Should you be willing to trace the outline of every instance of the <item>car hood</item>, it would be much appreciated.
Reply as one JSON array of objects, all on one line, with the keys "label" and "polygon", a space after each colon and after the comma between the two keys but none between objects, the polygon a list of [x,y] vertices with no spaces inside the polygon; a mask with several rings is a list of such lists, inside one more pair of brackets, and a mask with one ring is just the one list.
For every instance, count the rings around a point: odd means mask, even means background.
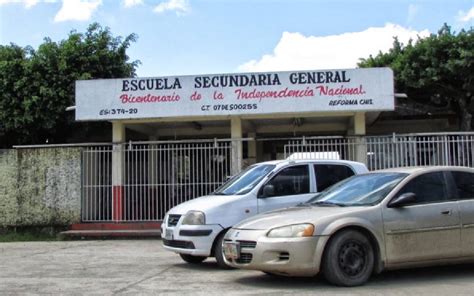
[{"label": "car hood", "polygon": [[366,211],[367,207],[344,207],[322,206],[298,206],[264,213],[245,220],[237,224],[232,228],[255,230],[266,230],[282,226],[303,223],[307,223],[318,224],[318,221],[335,218],[346,215],[350,213],[355,213],[361,211]]},{"label": "car hood", "polygon": [[240,195],[207,195],[209,196],[204,196],[197,198],[191,200],[180,204],[172,208],[167,214],[176,214],[183,215],[192,210],[201,211],[207,214],[211,209],[217,208],[223,205],[233,202],[243,197]]}]

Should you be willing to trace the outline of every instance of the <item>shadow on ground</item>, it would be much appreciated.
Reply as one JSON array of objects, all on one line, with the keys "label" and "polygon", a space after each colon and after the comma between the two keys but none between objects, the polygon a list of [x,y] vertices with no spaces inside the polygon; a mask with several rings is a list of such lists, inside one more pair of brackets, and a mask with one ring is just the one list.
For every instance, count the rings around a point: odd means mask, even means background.
[{"label": "shadow on ground", "polygon": [[217,264],[215,260],[211,259],[207,259],[207,260],[201,263],[197,264],[192,264],[184,262],[172,265],[176,268],[188,270],[201,271],[212,271],[216,272],[218,271],[227,272],[231,272],[239,269],[234,269],[224,270],[220,268]]},{"label": "shadow on ground", "polygon": [[[395,271],[386,271],[381,274],[373,276],[366,285],[374,288],[390,286],[397,287],[403,286],[406,287],[420,285],[420,283],[428,284],[433,283],[439,284],[444,283],[448,284],[452,280],[458,280],[463,278],[468,279],[474,279],[474,264],[467,264],[465,265],[458,265],[424,268],[399,270]],[[323,276],[309,277],[288,277],[267,275],[262,272],[262,275],[248,276],[242,276],[234,280],[238,283],[254,287],[263,288],[271,287],[276,289],[281,288],[304,289],[322,287],[332,287],[329,283],[324,280]]]},{"label": "shadow on ground", "polygon": [[[410,288],[422,284],[448,284],[452,281],[456,281],[460,279],[474,280],[474,264],[464,264],[462,265],[455,265],[408,269],[392,271],[386,271],[378,275],[373,275],[365,286],[371,287],[376,289],[389,286]],[[303,290],[315,288],[329,288],[334,287],[326,281],[322,275],[314,277],[287,277],[274,275],[270,275],[256,271],[248,274],[244,274],[240,273],[233,278],[234,282],[240,284],[256,288],[291,289],[298,290]],[[174,265],[175,268],[192,271],[213,272],[222,272],[231,273],[239,270],[238,269],[228,270],[223,270],[219,268],[215,260],[210,258],[200,264],[190,264],[182,262]]]}]

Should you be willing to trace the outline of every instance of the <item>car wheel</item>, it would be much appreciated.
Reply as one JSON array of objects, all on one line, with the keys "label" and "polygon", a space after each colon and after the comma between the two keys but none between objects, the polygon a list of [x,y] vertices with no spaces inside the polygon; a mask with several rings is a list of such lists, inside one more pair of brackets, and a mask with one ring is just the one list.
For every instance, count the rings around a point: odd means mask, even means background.
[{"label": "car wheel", "polygon": [[179,254],[180,256],[185,262],[193,264],[198,264],[204,261],[207,257],[203,256],[196,256],[185,254]]},{"label": "car wheel", "polygon": [[222,246],[225,234],[226,234],[227,230],[223,231],[222,231],[216,239],[215,245],[214,248],[214,255],[216,260],[219,267],[223,269],[232,269],[234,268],[230,266],[225,263],[224,256],[222,248]]},{"label": "car wheel", "polygon": [[322,270],[323,275],[330,283],[341,286],[356,286],[364,284],[368,280],[374,269],[374,253],[373,248],[368,238],[363,234],[357,231],[351,230],[347,230],[336,234],[330,241],[323,255]]}]

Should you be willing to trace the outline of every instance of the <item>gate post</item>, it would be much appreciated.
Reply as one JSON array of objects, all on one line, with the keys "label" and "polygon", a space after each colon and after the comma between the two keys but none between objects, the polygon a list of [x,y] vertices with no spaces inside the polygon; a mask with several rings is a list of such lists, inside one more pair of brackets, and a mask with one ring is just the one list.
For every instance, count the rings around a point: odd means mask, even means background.
[{"label": "gate post", "polygon": [[248,165],[251,165],[256,163],[257,161],[257,150],[256,133],[254,132],[250,132],[252,133],[248,133],[248,137],[253,139],[248,141]]},{"label": "gate post", "polygon": [[242,145],[242,123],[241,118],[237,117],[231,117],[231,134],[232,144],[231,148],[232,160],[231,175],[235,175],[241,171],[242,167],[242,159],[243,155],[242,150],[243,150]]},{"label": "gate post", "polygon": [[353,134],[358,137],[356,138],[355,155],[355,160],[364,164],[368,165],[367,160],[367,145],[365,137],[366,133],[366,129],[365,114],[364,112],[356,112],[353,118]]},{"label": "gate post", "polygon": [[125,140],[125,128],[123,122],[114,121],[112,124],[113,133],[112,134],[113,147],[112,152],[112,221],[121,221],[123,217],[123,198],[124,164],[123,144],[122,144]]},{"label": "gate post", "polygon": [[368,167],[369,167],[369,164],[367,162],[367,145],[366,140],[364,136],[357,136],[356,141],[355,161],[357,161],[363,163]]}]

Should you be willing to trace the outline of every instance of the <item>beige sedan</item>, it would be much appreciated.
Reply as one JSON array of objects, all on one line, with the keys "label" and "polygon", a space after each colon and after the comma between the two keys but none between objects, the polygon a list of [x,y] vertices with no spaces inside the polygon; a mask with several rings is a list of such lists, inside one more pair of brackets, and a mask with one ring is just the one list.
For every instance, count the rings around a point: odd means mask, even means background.
[{"label": "beige sedan", "polygon": [[383,270],[461,262],[474,262],[474,169],[457,167],[392,168],[390,169],[352,177],[335,185],[309,201],[296,207],[265,213],[239,223],[226,234],[223,245],[225,261],[233,267],[260,270],[267,273],[294,276],[313,276],[321,272],[328,281],[336,285],[349,286],[361,285],[368,280],[372,273],[377,273]]}]

